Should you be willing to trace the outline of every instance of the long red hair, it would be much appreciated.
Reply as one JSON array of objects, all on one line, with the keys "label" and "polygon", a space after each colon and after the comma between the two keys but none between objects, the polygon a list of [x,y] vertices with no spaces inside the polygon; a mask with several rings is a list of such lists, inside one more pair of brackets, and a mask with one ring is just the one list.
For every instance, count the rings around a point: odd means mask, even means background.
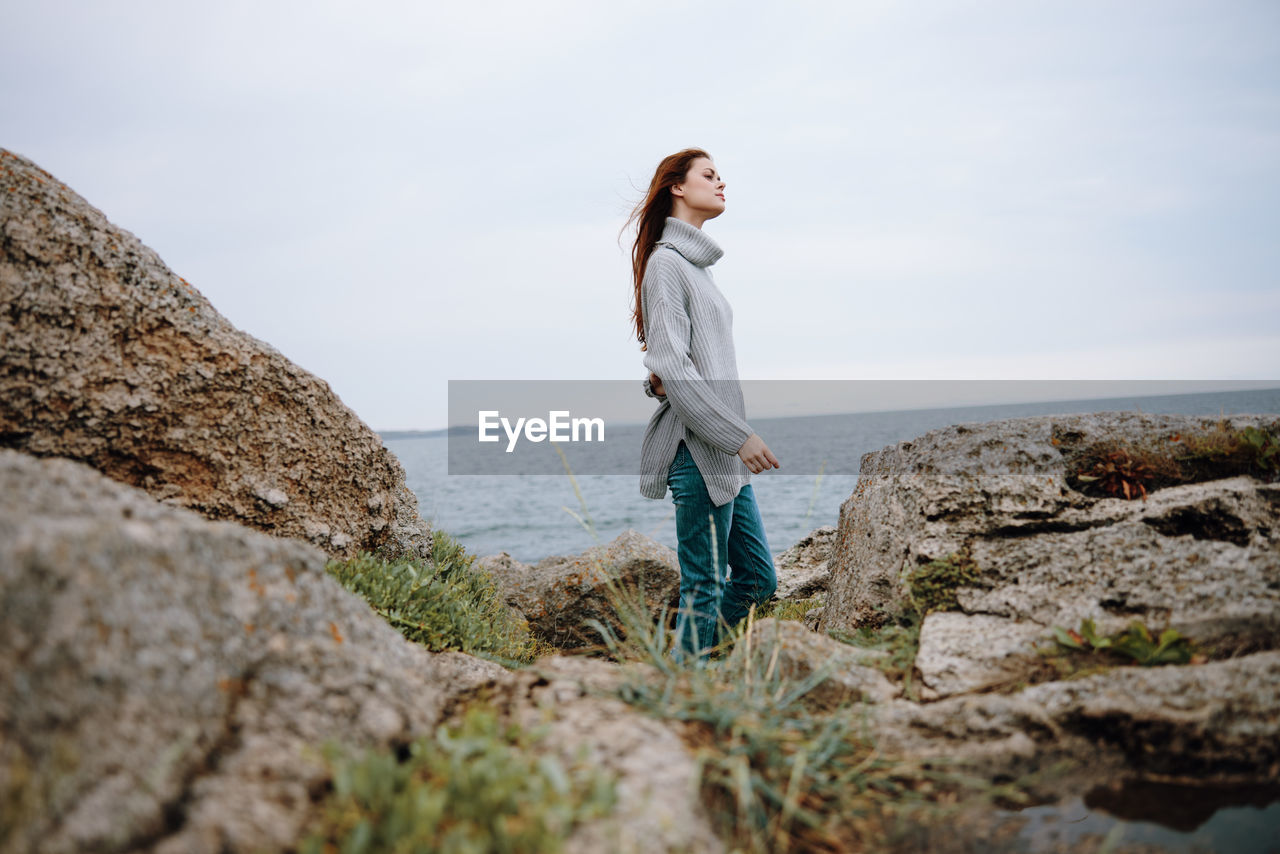
[{"label": "long red hair", "polygon": [[656,169],[645,197],[633,210],[623,226],[624,232],[633,222],[637,223],[636,237],[631,251],[634,294],[633,318],[636,335],[644,350],[648,348],[645,342],[641,287],[649,258],[665,227],[665,221],[673,209],[673,197],[669,190],[676,184],[683,183],[694,161],[700,157],[712,159],[707,152],[696,148],[689,148],[665,157]]}]

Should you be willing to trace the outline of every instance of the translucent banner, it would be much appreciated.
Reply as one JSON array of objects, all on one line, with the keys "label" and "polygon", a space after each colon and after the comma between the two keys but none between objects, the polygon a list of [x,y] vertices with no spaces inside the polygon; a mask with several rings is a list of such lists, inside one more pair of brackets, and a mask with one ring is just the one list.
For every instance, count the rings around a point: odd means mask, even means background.
[{"label": "translucent banner", "polygon": [[748,425],[763,439],[782,466],[767,473],[780,475],[857,474],[864,454],[944,426],[1043,415],[1121,411],[1216,416],[1240,414],[1280,415],[1280,381],[1064,381],[787,380],[701,381],[670,390],[665,401],[646,396],[642,380],[449,380],[448,474],[459,475],[639,475],[641,448],[650,420],[675,417],[696,401],[721,403],[725,411],[735,412],[735,396],[741,393]]}]

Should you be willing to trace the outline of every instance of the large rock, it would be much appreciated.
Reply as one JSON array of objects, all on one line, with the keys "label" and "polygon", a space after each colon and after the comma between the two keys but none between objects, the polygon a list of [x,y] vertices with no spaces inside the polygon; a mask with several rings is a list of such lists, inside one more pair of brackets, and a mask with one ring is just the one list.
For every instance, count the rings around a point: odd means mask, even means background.
[{"label": "large rock", "polygon": [[7,826],[0,842],[6,852],[152,851],[170,853],[279,850],[296,844],[328,773],[317,751],[331,738],[353,746],[391,748],[432,730],[453,696],[504,674],[501,667],[460,654],[434,655],[408,642],[325,572],[325,554],[297,540],[276,538],[158,502],[79,463],[0,450],[0,792]]},{"label": "large rock", "polygon": [[396,458],[322,380],[299,368],[270,346],[234,328],[189,282],[169,270],[157,255],[52,176],[22,157],[0,149],[0,303],[7,309],[0,313],[0,445],[39,455],[78,458],[117,480],[212,518],[233,520],[273,534],[307,540],[332,555],[349,556],[362,549],[430,555],[430,533]]},{"label": "large rock", "polygon": [[[1215,419],[1133,413],[1099,413],[1091,415],[1050,416],[947,427],[864,457],[859,487],[843,507],[832,563],[834,576],[819,628],[847,630],[882,621],[887,614],[910,607],[905,576],[919,566],[963,551],[977,567],[977,579],[958,588],[956,615],[930,614],[923,625],[918,663],[932,696],[962,693],[1016,678],[1021,663],[1031,663],[1036,637],[1047,638],[1053,625],[1075,629],[1083,618],[1094,618],[1100,631],[1110,634],[1136,619],[1155,629],[1171,626],[1218,652],[1275,648],[1280,631],[1280,486],[1244,476],[1166,487],[1141,500],[1086,496],[1067,485],[1070,455],[1093,444],[1117,440],[1146,444],[1213,427]],[[1236,415],[1229,425],[1280,428],[1280,419]]]},{"label": "large rock", "polygon": [[1124,667],[1080,679],[1043,683],[1012,694],[969,694],[922,705],[900,700],[875,707],[878,747],[882,752],[925,760],[959,760],[992,777],[1012,777],[1045,770],[1064,758],[1092,772],[1094,782],[1103,778],[1102,771],[1231,779],[1280,780],[1280,652],[1272,651],[1192,666]]},{"label": "large rock", "polygon": [[532,567],[515,560],[506,552],[479,558],[474,567],[490,573],[508,604],[519,611],[527,621],[532,633],[561,649],[602,645],[602,635],[589,624],[594,619],[622,635],[625,621],[619,616],[613,589],[640,593],[634,598],[646,621],[660,615],[664,606],[673,610],[678,603],[680,578],[678,559],[671,549],[629,528],[608,544],[591,548],[579,555],[547,557]]},{"label": "large rock", "polygon": [[810,599],[826,592],[830,581],[830,559],[837,532],[836,527],[827,525],[815,529],[781,554],[776,562],[777,586],[775,597],[779,600],[801,600]]},{"label": "large rock", "polygon": [[[924,615],[915,662],[923,703],[896,698],[865,706],[880,754],[947,769],[964,768],[994,782],[1020,780],[1040,799],[1078,796],[1102,780],[1152,776],[1275,783],[1280,777],[1280,485],[1241,474],[1155,489],[1143,500],[1092,497],[1072,488],[1071,470],[1090,450],[1114,441],[1156,447],[1172,438],[1216,427],[1216,419],[1124,413],[1099,413],[956,425],[864,457],[860,485],[842,508],[822,629],[850,632],[923,607],[908,582],[918,568],[948,559],[956,597]],[[1055,625],[1073,628],[1089,617],[1107,634],[1137,619],[1155,630],[1170,625],[1200,642],[1213,661],[1166,667],[1110,666],[1102,655],[1083,665],[1091,675],[1060,679],[1069,668],[1043,660]],[[1280,420],[1261,416],[1236,416],[1228,426],[1255,425],[1276,433]]]},{"label": "large rock", "polygon": [[540,660],[527,670],[513,673],[482,689],[484,696],[504,714],[505,720],[542,734],[536,748],[571,764],[584,759],[616,780],[617,806],[608,817],[586,823],[575,830],[565,845],[568,854],[594,854],[605,851],[621,854],[717,854],[726,848],[717,837],[700,793],[701,780],[700,761],[682,738],[683,722],[658,720],[617,699],[623,680],[661,678],[652,668],[636,664],[621,666],[595,659],[556,656]]},{"label": "large rock", "polygon": [[915,665],[920,674],[927,698],[933,699],[954,694],[1005,686],[1023,678],[1037,663],[1038,650],[1051,638],[1042,625],[1032,622],[1020,622],[997,616],[944,611],[929,614],[922,623]]}]

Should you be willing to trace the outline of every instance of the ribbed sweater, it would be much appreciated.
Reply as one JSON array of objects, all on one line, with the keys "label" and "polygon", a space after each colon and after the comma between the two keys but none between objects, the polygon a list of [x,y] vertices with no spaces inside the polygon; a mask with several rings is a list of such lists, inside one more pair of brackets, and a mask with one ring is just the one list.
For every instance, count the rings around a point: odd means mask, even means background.
[{"label": "ribbed sweater", "polygon": [[724,252],[703,230],[674,217],[667,217],[661,238],[650,255],[641,285],[641,298],[647,348],[643,361],[646,368],[661,379],[666,395],[656,396],[661,403],[646,427],[641,450],[641,494],[657,500],[666,497],[668,470],[683,439],[706,484],[710,498],[716,507],[731,502],[752,475],[736,452],[754,432],[746,421],[745,404],[739,381],[732,332],[732,308],[715,284],[709,268]]}]

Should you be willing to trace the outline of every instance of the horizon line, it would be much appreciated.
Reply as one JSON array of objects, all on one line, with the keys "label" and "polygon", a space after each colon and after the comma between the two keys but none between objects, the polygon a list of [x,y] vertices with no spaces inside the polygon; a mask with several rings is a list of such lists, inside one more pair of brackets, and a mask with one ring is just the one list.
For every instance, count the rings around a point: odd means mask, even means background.
[{"label": "horizon line", "polygon": [[[882,409],[856,410],[841,412],[820,412],[765,416],[756,416],[753,420],[778,420],[796,418],[913,412],[936,410],[959,410],[1008,405],[1078,403],[1111,400],[1190,396],[1208,394],[1254,391],[1280,391],[1280,380],[1225,380],[1224,382],[1275,382],[1276,386],[1267,386],[1201,391],[1178,392],[1165,394],[1123,395],[1112,397],[1015,400],[977,403],[949,406],[923,406]],[[421,428],[374,430],[376,434],[411,434],[428,435],[443,434],[452,429],[478,428],[478,424],[458,424],[435,428]],[[1097,382],[1179,382],[1175,380],[1103,380]],[[639,421],[618,422],[617,426],[644,426],[647,422]],[[1082,382],[1077,379],[1063,382]],[[993,382],[988,379],[980,382]]]}]

